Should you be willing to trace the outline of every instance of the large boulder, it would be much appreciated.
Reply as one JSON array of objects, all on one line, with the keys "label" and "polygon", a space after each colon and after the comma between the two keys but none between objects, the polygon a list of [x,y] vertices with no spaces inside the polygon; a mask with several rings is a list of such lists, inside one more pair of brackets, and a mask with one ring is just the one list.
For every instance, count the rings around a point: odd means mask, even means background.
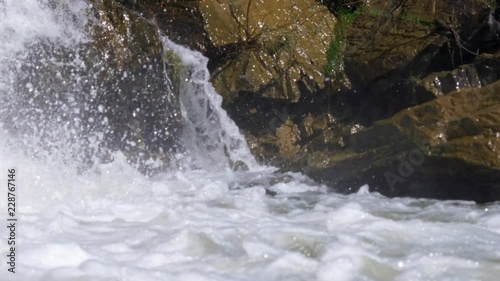
[{"label": "large boulder", "polygon": [[[244,95],[240,94],[235,101],[239,106],[228,106],[229,112],[246,131],[252,150],[262,162],[280,166],[284,170],[302,171],[341,192],[353,192],[366,182],[375,190],[389,196],[409,196],[448,199],[469,199],[482,202],[500,199],[496,183],[499,179],[498,150],[491,148],[498,138],[494,123],[498,124],[496,98],[483,98],[498,89],[499,58],[498,53],[500,43],[498,32],[499,11],[493,13],[485,1],[459,1],[364,1],[364,4],[349,6],[349,10],[334,10],[340,18],[354,15],[356,19],[335,34],[346,35],[344,59],[345,75],[338,76],[314,95],[304,95],[297,103],[287,103],[249,93]],[[448,17],[450,6],[454,17]]]},{"label": "large boulder", "polygon": [[235,99],[239,93],[248,92],[260,96],[293,101],[297,101],[304,91],[313,92],[324,87],[323,69],[326,63],[326,52],[335,24],[335,18],[325,7],[312,0],[275,1],[253,0],[221,1],[201,0],[200,8],[205,20],[205,28],[213,45],[213,50],[208,55],[215,61],[212,65],[213,73],[212,81],[215,87],[224,98],[226,104]]},{"label": "large boulder", "polygon": [[404,110],[389,119],[378,122],[369,128],[345,137],[345,148],[334,151],[325,148],[321,151],[311,152],[302,158],[302,170],[314,178],[329,184],[334,190],[342,192],[353,192],[366,183],[370,185],[370,189],[388,196],[406,196],[445,199],[463,199],[484,202],[500,200],[500,81],[482,88],[462,89],[415,107]]}]

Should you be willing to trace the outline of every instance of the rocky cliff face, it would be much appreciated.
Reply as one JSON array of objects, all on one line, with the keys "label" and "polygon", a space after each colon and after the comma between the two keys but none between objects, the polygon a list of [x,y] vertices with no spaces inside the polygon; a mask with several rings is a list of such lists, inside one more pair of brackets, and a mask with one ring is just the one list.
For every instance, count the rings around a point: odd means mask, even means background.
[{"label": "rocky cliff face", "polygon": [[298,170],[330,185],[333,190],[344,192],[355,191],[362,184],[369,183],[371,188],[389,196],[412,196],[448,199],[469,199],[483,201],[500,200],[498,182],[500,174],[498,144],[499,133],[498,102],[500,55],[500,13],[494,1],[475,0],[445,1],[426,0],[422,1],[399,0],[383,1],[320,1],[310,0],[276,1],[249,0],[225,1],[184,0],[180,1],[154,1],[125,6],[156,22],[162,31],[176,41],[201,51],[210,58],[212,81],[224,99],[225,107],[246,135],[256,156],[263,162],[280,166],[285,170]]},{"label": "rocky cliff face", "polygon": [[494,51],[499,42],[494,24],[490,25],[492,10],[486,1],[435,1],[431,0],[417,1],[401,1],[370,1],[370,6],[359,7],[357,17],[346,31],[345,68],[346,76],[352,86],[350,90],[342,94],[348,96],[355,92],[356,99],[354,103],[363,113],[351,117],[366,125],[379,119],[386,118],[403,109],[433,99],[424,91],[420,91],[415,82],[433,72],[448,71],[471,62],[480,54]]},{"label": "rocky cliff face", "polygon": [[250,139],[256,153],[266,160],[288,169],[303,171],[315,179],[323,181],[337,191],[350,193],[366,182],[372,189],[389,196],[409,196],[448,199],[468,199],[482,202],[500,199],[498,182],[499,176],[498,160],[500,155],[495,146],[500,135],[495,129],[497,110],[499,43],[498,14],[482,1],[441,1],[434,6],[434,1],[399,1],[400,6],[385,6],[387,1],[371,1],[371,7],[364,6],[345,32],[344,72],[336,76],[334,82],[315,96],[308,96],[297,104],[290,105],[270,100],[239,99],[244,104],[249,104],[247,115],[242,109],[233,111],[235,118],[250,128],[247,116],[263,115],[274,122],[255,122],[260,130],[249,130]]}]

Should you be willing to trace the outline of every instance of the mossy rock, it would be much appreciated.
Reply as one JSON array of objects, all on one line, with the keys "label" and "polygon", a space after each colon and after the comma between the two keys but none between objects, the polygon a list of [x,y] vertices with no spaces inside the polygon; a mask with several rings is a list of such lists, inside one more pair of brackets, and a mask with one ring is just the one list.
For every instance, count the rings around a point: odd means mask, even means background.
[{"label": "mossy rock", "polygon": [[175,93],[179,94],[181,79],[185,79],[187,77],[187,73],[189,69],[182,61],[182,60],[178,54],[171,50],[165,50],[165,61],[167,66],[167,70],[169,78],[172,84],[173,90]]}]

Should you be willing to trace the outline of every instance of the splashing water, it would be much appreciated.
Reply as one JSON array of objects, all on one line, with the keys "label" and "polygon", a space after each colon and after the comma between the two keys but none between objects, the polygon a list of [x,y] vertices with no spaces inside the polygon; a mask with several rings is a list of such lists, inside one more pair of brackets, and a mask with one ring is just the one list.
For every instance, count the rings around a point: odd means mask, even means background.
[{"label": "splashing water", "polygon": [[[167,170],[153,177],[146,177],[131,165],[123,153],[115,152],[110,162],[97,162],[83,173],[72,164],[82,152],[77,146],[99,144],[99,139],[89,140],[101,127],[85,134],[83,143],[71,129],[78,126],[57,121],[59,106],[37,107],[13,98],[19,76],[25,75],[17,67],[26,62],[26,55],[41,42],[50,42],[51,46],[75,46],[89,40],[83,31],[87,20],[86,6],[83,1],[69,1],[53,6],[58,1],[6,0],[0,3],[0,74],[0,115],[0,182],[7,183],[7,169],[15,167],[17,172],[18,219],[16,275],[7,272],[6,256],[9,250],[6,240],[0,243],[1,280],[75,281],[80,280],[180,280],[292,280],[455,280],[497,280],[500,273],[500,204],[477,205],[469,202],[425,200],[399,198],[389,199],[368,191],[366,185],[358,193],[347,196],[326,193],[326,188],[299,174],[275,174],[273,169],[256,165],[236,127],[220,107],[220,99],[208,82],[205,57],[165,40],[165,47],[175,51],[189,69],[186,73],[182,99],[187,153],[184,157],[192,156],[194,165]],[[232,172],[225,160],[246,162],[250,171]],[[79,98],[59,105],[71,109],[71,118],[79,117]],[[0,193],[0,221],[6,222],[6,189]],[[76,81],[72,80],[75,91],[54,93],[67,97],[78,94]],[[1,226],[0,237],[7,238],[6,228]],[[45,119],[28,120],[30,116],[47,116]],[[276,192],[274,197],[266,196],[266,189]],[[78,58],[63,63],[78,64]],[[36,114],[27,109],[42,110]],[[13,126],[22,121],[23,126]]]},{"label": "splashing water", "polygon": [[210,74],[207,68],[208,59],[200,53],[192,51],[165,38],[163,47],[168,51],[172,51],[178,55],[184,68],[180,80],[181,86],[179,90],[184,119],[186,120],[185,133],[183,137],[185,143],[198,165],[206,169],[219,168],[222,159],[227,158],[233,162],[243,163],[253,169],[258,169],[257,165],[249,150],[245,139],[240,133],[238,128],[222,108],[222,97],[218,95],[209,81]]}]

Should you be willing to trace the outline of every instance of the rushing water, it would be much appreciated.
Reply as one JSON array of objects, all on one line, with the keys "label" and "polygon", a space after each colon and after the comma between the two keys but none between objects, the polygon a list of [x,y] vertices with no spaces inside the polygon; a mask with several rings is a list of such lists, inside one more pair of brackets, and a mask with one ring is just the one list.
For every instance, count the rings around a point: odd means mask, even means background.
[{"label": "rushing water", "polygon": [[[65,141],[51,140],[52,148],[45,153],[44,142],[22,140],[23,136],[46,137],[47,133],[13,134],[11,126],[5,120],[17,121],[4,115],[0,133],[0,181],[7,183],[7,168],[15,167],[17,172],[18,219],[16,275],[7,272],[6,256],[8,251],[6,226],[1,226],[0,261],[0,280],[44,280],[48,281],[99,280],[180,280],[292,280],[497,280],[500,275],[500,204],[478,205],[468,202],[424,200],[400,198],[389,199],[369,191],[365,185],[357,194],[348,196],[326,193],[326,188],[299,174],[276,174],[272,168],[260,167],[253,162],[245,143],[234,124],[220,108],[220,100],[207,81],[206,60],[201,55],[165,40],[165,46],[175,51],[192,70],[183,89],[193,95],[183,98],[183,115],[186,120],[185,137],[190,139],[185,156],[192,159],[183,166],[167,170],[153,177],[146,177],[130,165],[122,153],[116,152],[111,162],[96,165],[84,172],[76,168],[67,157],[61,157],[57,150],[74,150],[64,134],[59,137]],[[2,114],[14,114],[13,104],[8,102],[18,72],[16,68],[29,46],[41,39],[60,44],[73,44],[87,40],[82,28],[85,23],[85,5],[76,0],[55,10],[44,0],[6,0],[1,2],[0,32],[0,89]],[[233,171],[230,164],[213,167],[214,163],[228,163],[227,158],[246,163],[248,171]],[[6,224],[6,190],[0,192],[0,225]],[[278,192],[274,197],[266,195],[266,189]],[[55,133],[63,132],[58,128],[52,128]],[[74,15],[68,22],[67,14]]]}]

